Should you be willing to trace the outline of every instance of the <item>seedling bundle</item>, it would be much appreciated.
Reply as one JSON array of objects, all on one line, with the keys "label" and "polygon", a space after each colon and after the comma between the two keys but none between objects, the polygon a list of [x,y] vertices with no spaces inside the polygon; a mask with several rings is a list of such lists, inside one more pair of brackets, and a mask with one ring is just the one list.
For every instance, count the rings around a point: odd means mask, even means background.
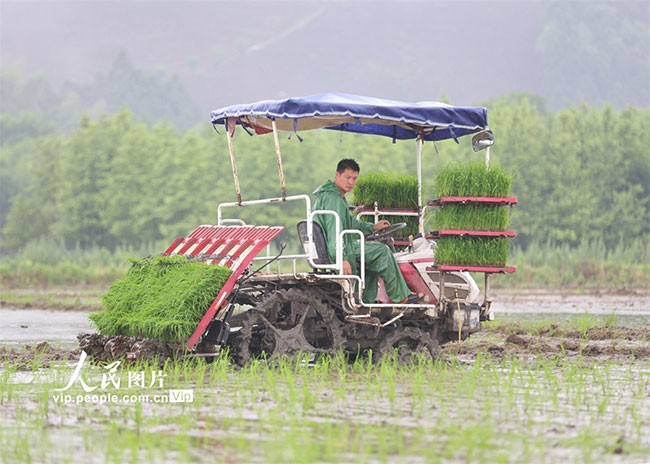
[{"label": "seedling bundle", "polygon": [[[474,236],[471,231],[505,231],[509,223],[509,207],[503,204],[487,201],[496,198],[504,198],[509,195],[513,177],[498,166],[487,167],[483,162],[473,162],[466,165],[457,164],[450,165],[440,171],[435,180],[435,193],[441,200],[431,216],[430,224],[435,231],[466,231],[467,233],[455,235],[442,235],[438,238],[435,259],[437,264],[480,265],[505,266],[508,256],[507,238],[500,236]],[[474,200],[456,202],[444,201],[450,197],[469,197]]]},{"label": "seedling bundle", "polygon": [[123,335],[150,338],[173,342],[181,342],[190,337],[202,317],[230,275],[230,269],[224,267],[191,260],[181,254],[172,256],[159,256],[137,260],[132,259],[132,265],[125,277],[113,283],[103,298],[104,310],[89,316],[100,333],[106,335]]},{"label": "seedling bundle", "polygon": [[497,206],[478,204],[448,204],[436,209],[434,214],[430,215],[430,225],[434,230],[451,229],[474,230],[488,231],[493,230],[506,230],[510,220],[508,208]]},{"label": "seedling bundle", "polygon": [[434,186],[436,195],[440,197],[449,196],[494,197],[506,197],[509,195],[512,182],[512,175],[506,172],[501,168],[497,166],[490,166],[488,169],[483,162],[477,161],[466,164],[451,164],[442,169],[436,177]]},{"label": "seedling bundle", "polygon": [[[358,182],[352,192],[353,196],[352,200],[355,205],[359,206],[363,205],[366,210],[373,209],[375,201],[379,209],[405,209],[417,212],[418,204],[418,188],[417,177],[406,174],[370,173],[359,178]],[[418,216],[391,216],[380,216],[381,219],[387,219],[392,223],[405,222],[408,226],[400,232],[400,235],[406,236],[410,234],[418,234]],[[365,220],[371,221],[375,219],[371,216],[365,216]]]}]

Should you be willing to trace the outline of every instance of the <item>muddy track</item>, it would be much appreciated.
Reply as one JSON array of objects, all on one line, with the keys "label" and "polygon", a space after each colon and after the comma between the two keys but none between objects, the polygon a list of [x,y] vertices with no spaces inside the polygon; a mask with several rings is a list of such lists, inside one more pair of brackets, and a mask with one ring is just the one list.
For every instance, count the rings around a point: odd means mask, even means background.
[{"label": "muddy track", "polygon": [[555,323],[532,330],[524,328],[517,322],[492,328],[486,328],[483,332],[474,335],[468,340],[460,343],[454,342],[447,344],[443,347],[443,352],[450,356],[455,355],[464,359],[474,358],[480,353],[488,353],[493,359],[502,359],[508,357],[526,359],[538,357],[563,357],[570,358],[581,356],[586,359],[620,361],[650,358],[650,328],[636,328],[605,326],[589,328],[583,332],[573,329],[565,329]]},{"label": "muddy track", "polygon": [[[588,361],[602,361],[625,362],[631,360],[650,358],[650,328],[636,328],[605,326],[591,328],[581,333],[574,329],[565,329],[554,323],[531,330],[522,327],[517,321],[492,328],[488,324],[483,331],[462,342],[451,342],[442,346],[440,356],[444,358],[458,358],[464,361],[471,361],[485,354],[496,360],[511,358],[526,360],[552,357],[569,359],[579,357]],[[82,348],[98,362],[116,358],[157,359],[161,361],[181,355],[180,351],[174,352],[174,347],[157,341],[128,337],[107,337],[94,334],[79,335],[80,347],[74,349],[56,348],[46,342],[18,347],[0,346],[0,366],[9,365],[17,369],[30,370],[35,366],[43,367],[77,362]]]},{"label": "muddy track", "polygon": [[82,349],[72,349],[58,348],[54,347],[47,342],[43,342],[35,345],[25,345],[21,347],[12,347],[0,346],[0,368],[10,366],[19,370],[31,370],[36,367],[49,367],[55,365],[60,365],[69,362],[77,362]]}]

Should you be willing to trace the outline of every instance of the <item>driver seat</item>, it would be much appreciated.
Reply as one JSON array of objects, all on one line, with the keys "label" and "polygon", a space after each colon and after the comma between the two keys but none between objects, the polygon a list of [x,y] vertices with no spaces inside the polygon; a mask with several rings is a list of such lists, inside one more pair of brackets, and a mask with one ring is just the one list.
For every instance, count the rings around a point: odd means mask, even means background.
[{"label": "driver seat", "polygon": [[309,241],[307,229],[307,220],[302,220],[297,225],[297,229],[300,241],[306,254],[309,254],[310,249],[315,252],[314,264],[331,264],[327,251],[326,239],[323,231],[321,227],[317,222],[313,221],[313,241],[311,244]]}]

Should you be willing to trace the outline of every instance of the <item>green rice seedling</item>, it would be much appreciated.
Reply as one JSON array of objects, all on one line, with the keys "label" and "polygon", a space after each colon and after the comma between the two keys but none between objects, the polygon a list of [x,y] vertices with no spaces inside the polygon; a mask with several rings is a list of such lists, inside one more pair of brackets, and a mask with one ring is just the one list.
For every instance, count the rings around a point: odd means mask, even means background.
[{"label": "green rice seedling", "polygon": [[608,322],[598,318],[594,314],[584,313],[586,314],[581,314],[572,319],[572,326],[580,333],[580,338],[584,340],[588,340],[590,331],[597,328],[606,327]]},{"label": "green rice seedling", "polygon": [[435,254],[435,260],[437,264],[446,264],[450,265],[454,264],[465,265],[491,265],[502,266],[506,264],[508,256],[508,243],[506,238],[466,237],[450,236],[438,238]]},{"label": "green rice seedling", "polygon": [[427,220],[428,226],[435,230],[455,229],[472,230],[505,230],[508,226],[510,219],[509,209],[502,206],[493,206],[478,204],[469,204],[465,205],[451,204],[438,207],[428,216]]},{"label": "green rice seedling", "polygon": [[417,208],[417,177],[408,174],[370,173],[360,177],[353,191],[353,202],[356,204],[370,206],[376,201],[382,206],[389,208]]},{"label": "green rice seedling", "polygon": [[[407,174],[381,173],[369,173],[360,177],[352,192],[352,203],[359,206],[373,207],[376,201],[379,208],[399,208],[417,210],[418,206],[418,190],[417,177]],[[404,236],[418,233],[418,218],[414,216],[382,216],[381,219],[386,219],[394,223],[405,222],[408,226],[399,233]],[[374,221],[373,217],[364,215],[363,219],[367,221]]]},{"label": "green rice seedling", "polygon": [[[451,196],[508,197],[512,182],[512,176],[497,166],[486,167],[483,162],[472,162],[467,164],[450,164],[439,172],[434,182],[436,195],[440,197]],[[505,230],[509,223],[509,209],[505,206],[499,206],[480,204],[454,204],[437,207],[426,220],[434,230],[454,229],[473,230]],[[507,241],[502,238],[458,237],[443,237],[437,241],[436,260],[439,264],[450,264],[505,265],[507,260]]]},{"label": "green rice seedling", "polygon": [[[223,367],[217,370],[224,380],[201,387],[203,372],[210,377],[214,365],[175,359],[165,364],[165,388],[195,388],[194,402],[184,404],[158,403],[94,405],[89,403],[73,405],[50,404],[44,415],[45,391],[63,386],[73,367],[62,367],[61,375],[27,383],[10,383],[1,387],[15,392],[0,407],[4,422],[0,427],[0,462],[55,462],[93,460],[116,462],[143,460],[148,462],[191,461],[206,455],[217,461],[232,460],[239,462],[353,462],[438,462],[442,459],[466,462],[534,461],[543,455],[547,461],[610,461],[621,445],[625,461],[643,461],[650,450],[648,435],[647,381],[648,361],[591,363],[572,357],[560,364],[554,358],[513,356],[499,359],[483,353],[470,362],[457,358],[394,366],[390,358],[368,366],[361,357],[356,367],[338,355],[309,364],[290,359],[257,364],[254,371]],[[127,369],[135,371],[157,369],[156,365],[143,363]],[[157,393],[136,388],[121,391],[126,394]],[[266,376],[274,379],[273,389],[266,388]]]},{"label": "green rice seedling", "polygon": [[602,322],[605,327],[616,327],[618,324],[618,318],[617,314],[613,313],[614,314],[608,314],[603,316],[603,318]]},{"label": "green rice seedling", "polygon": [[90,315],[91,320],[101,334],[135,336],[176,342],[185,340],[190,336],[200,319],[230,275],[230,270],[223,267],[190,260],[184,256],[159,256],[140,260],[132,260],[132,266],[125,277],[113,283],[103,298],[104,310]]},{"label": "green rice seedling", "polygon": [[493,197],[505,197],[509,195],[510,190],[512,183],[512,175],[508,173],[499,166],[494,166],[486,167],[483,162],[474,161],[466,164],[449,164],[438,173],[434,181],[434,189],[436,196],[440,197],[449,196],[470,196]]}]

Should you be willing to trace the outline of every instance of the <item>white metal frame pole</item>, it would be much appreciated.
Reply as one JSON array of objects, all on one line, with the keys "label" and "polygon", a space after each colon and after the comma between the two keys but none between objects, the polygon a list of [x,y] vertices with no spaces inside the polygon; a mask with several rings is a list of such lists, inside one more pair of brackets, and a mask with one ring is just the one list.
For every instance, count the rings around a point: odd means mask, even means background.
[{"label": "white metal frame pole", "polygon": [[279,142],[278,132],[276,123],[275,119],[271,119],[275,146],[275,148],[278,166],[281,185],[281,196],[283,200],[286,198],[286,191],[285,182],[282,165],[281,152]]},{"label": "white metal frame pole", "polygon": [[489,145],[486,149],[485,158],[486,168],[489,168],[490,162],[490,148]]},{"label": "white metal frame pole", "polygon": [[234,150],[232,140],[234,136],[234,129],[233,131],[233,135],[231,136],[227,126],[226,134],[228,143],[228,147],[230,156],[233,175],[237,199],[237,203],[241,204],[242,201],[240,188],[236,166]]},{"label": "white metal frame pole", "polygon": [[418,211],[419,231],[424,237],[424,222],[422,202],[422,162],[421,158],[422,154],[423,138],[423,133],[421,132],[419,137],[416,139],[417,145],[417,167],[418,189]]}]

